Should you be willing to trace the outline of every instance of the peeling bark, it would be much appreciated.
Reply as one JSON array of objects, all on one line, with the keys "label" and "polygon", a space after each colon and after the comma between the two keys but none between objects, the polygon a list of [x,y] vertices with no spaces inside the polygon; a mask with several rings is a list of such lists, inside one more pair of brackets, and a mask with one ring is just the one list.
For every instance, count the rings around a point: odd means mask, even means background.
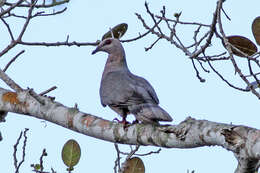
[{"label": "peeling bark", "polygon": [[192,148],[206,146],[221,146],[226,149],[233,152],[238,161],[238,165],[235,173],[253,173],[258,170],[260,157],[260,130],[240,125],[226,124],[208,121],[206,120],[199,120],[189,117],[179,124],[177,125],[162,125],[158,126],[147,124],[138,124],[130,125],[126,128],[121,124],[103,119],[99,117],[86,113],[81,112],[76,108],[67,107],[47,97],[40,97],[46,103],[44,104],[39,103],[35,98],[30,95],[29,91],[24,91],[17,93],[1,88],[0,89],[0,111],[17,113],[26,115],[49,121],[77,132],[100,139],[116,143],[142,145],[148,145],[169,148]]}]

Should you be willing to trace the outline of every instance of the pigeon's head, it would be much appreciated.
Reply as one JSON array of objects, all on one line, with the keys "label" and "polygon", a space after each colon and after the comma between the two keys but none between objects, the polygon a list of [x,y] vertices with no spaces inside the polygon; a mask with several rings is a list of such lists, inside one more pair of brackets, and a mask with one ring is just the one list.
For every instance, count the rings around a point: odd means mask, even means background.
[{"label": "pigeon's head", "polygon": [[117,39],[111,38],[107,38],[102,41],[100,43],[92,53],[93,54],[94,54],[100,51],[107,52],[109,54],[120,51],[122,50],[122,46],[119,40]]}]

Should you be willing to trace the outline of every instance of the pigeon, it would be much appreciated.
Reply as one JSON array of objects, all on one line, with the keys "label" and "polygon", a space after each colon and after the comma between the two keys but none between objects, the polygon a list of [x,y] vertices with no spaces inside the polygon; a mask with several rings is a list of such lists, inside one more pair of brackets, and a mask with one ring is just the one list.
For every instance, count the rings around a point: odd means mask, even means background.
[{"label": "pigeon", "polygon": [[102,106],[106,107],[107,106],[109,107],[118,114],[122,117],[122,121],[117,120],[122,123],[127,124],[126,118],[128,114],[133,114],[136,119],[134,122],[140,122],[146,124],[159,124],[159,121],[172,121],[171,116],[163,109],[159,105],[159,100],[154,89],[151,85],[147,80],[132,73],[130,71],[128,68],[125,56],[125,52],[123,47],[119,40],[115,38],[107,38],[100,42],[100,43],[92,53],[92,55],[100,51],[105,52],[109,54],[105,66],[102,76],[100,88],[99,92]]}]

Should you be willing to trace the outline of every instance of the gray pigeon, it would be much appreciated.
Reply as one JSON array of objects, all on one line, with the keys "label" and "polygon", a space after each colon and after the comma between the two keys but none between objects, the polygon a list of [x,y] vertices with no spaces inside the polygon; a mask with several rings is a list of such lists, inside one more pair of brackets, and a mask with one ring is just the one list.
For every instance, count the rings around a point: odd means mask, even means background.
[{"label": "gray pigeon", "polygon": [[122,123],[126,124],[126,118],[128,114],[133,114],[136,118],[137,122],[140,121],[143,123],[147,123],[158,124],[159,121],[172,121],[171,116],[164,110],[158,106],[159,101],[154,89],[148,81],[141,77],[137,76],[133,74],[129,71],[125,57],[124,49],[118,39],[108,38],[103,40],[91,54],[101,51],[107,52],[109,54],[102,76],[100,91],[101,104],[105,107],[105,106],[109,106],[113,110],[119,114],[123,118]]}]

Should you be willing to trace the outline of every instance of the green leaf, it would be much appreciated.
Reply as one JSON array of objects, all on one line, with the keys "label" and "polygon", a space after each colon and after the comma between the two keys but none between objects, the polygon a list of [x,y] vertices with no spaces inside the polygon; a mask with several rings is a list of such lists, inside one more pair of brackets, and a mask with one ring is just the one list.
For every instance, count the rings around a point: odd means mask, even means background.
[{"label": "green leaf", "polygon": [[65,165],[69,167],[69,169],[73,169],[73,165],[74,167],[79,161],[81,154],[81,150],[79,145],[75,140],[71,139],[67,141],[64,145],[62,151],[62,159]]},{"label": "green leaf", "polygon": [[40,170],[41,168],[40,164],[35,164],[34,166],[35,170]]},{"label": "green leaf", "polygon": [[[124,35],[127,30],[128,26],[126,23],[122,23],[117,25],[111,29],[113,33],[114,37],[115,38],[119,39]],[[105,38],[110,38],[112,37],[110,29],[108,32],[103,35],[102,40],[107,39]]]},{"label": "green leaf", "polygon": [[144,173],[145,171],[144,163],[143,162],[140,158],[136,157],[132,157],[134,158],[129,158],[131,159],[127,160],[126,164],[126,168],[125,168],[123,173]]},{"label": "green leaf", "polygon": [[[250,56],[257,52],[257,48],[255,44],[252,41],[245,37],[236,35],[234,36],[228,36],[227,38],[229,43],[230,43],[238,49],[244,53]],[[232,52],[236,55],[241,57],[245,57],[244,56],[233,48],[231,48]]]},{"label": "green leaf", "polygon": [[260,16],[256,18],[255,18],[252,24],[252,31],[255,39],[258,45],[260,45]]}]

